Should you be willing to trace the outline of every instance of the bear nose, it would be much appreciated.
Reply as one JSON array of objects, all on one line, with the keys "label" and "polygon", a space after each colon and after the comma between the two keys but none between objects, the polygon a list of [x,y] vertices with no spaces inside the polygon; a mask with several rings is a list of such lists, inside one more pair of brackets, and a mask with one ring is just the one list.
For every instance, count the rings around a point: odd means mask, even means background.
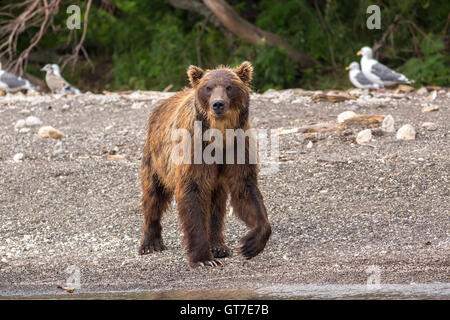
[{"label": "bear nose", "polygon": [[223,110],[225,106],[225,102],[222,100],[215,100],[212,105],[214,111],[217,112],[223,111]]}]

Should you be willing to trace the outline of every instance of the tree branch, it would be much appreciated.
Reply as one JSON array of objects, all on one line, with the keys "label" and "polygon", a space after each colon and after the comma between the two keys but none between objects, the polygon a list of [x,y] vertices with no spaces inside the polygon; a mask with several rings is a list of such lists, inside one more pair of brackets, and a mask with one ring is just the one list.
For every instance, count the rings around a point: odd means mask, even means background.
[{"label": "tree branch", "polygon": [[240,38],[253,44],[259,44],[265,42],[270,45],[282,47],[286,49],[287,56],[297,63],[300,67],[305,68],[312,67],[316,62],[310,55],[302,52],[295,48],[275,34],[261,29],[250,23],[238,15],[226,1],[222,0],[203,0],[204,4],[209,8],[223,25],[234,34]]}]

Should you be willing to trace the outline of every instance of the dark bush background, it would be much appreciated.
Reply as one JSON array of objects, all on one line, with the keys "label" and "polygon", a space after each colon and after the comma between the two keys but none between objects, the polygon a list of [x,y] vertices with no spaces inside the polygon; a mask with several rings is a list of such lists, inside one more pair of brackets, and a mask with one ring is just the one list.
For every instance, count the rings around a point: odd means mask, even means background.
[{"label": "dark bush background", "polygon": [[[84,45],[93,63],[93,67],[81,56],[74,73],[68,66],[63,71],[64,76],[82,89],[91,91],[136,89],[149,90],[161,90],[172,83],[174,91],[187,85],[185,70],[191,63],[208,69],[220,64],[235,66],[245,59],[251,61],[255,68],[254,89],[260,91],[270,88],[289,88],[296,87],[319,89],[346,88],[351,86],[344,69],[350,62],[359,60],[355,53],[364,45],[372,46],[377,43],[397,15],[401,16],[401,22],[387,39],[386,43],[381,49],[379,58],[382,62],[416,80],[416,86],[427,85],[449,86],[450,76],[449,49],[449,22],[450,0],[365,1],[361,0],[338,1],[334,0],[320,1],[296,0],[253,0],[249,1],[235,0],[227,1],[241,17],[262,29],[278,34],[296,48],[312,55],[318,62],[314,68],[302,69],[289,59],[282,48],[269,46],[263,42],[257,46],[249,44],[230,33],[225,34],[201,15],[174,8],[164,0],[109,0],[121,10],[121,14],[115,16],[96,6],[92,6],[89,16],[88,32]],[[54,63],[73,49],[66,43],[70,31],[63,27],[68,16],[63,5],[53,24],[61,27],[54,30],[49,29],[29,59],[26,71],[42,78],[43,74],[39,70],[45,62]],[[374,3],[381,7],[381,30],[368,30],[366,26],[367,7]],[[79,4],[84,12],[86,1],[72,1],[66,5]],[[25,33],[18,44],[25,47],[29,41]],[[80,37],[83,30],[78,30],[76,36]]]}]

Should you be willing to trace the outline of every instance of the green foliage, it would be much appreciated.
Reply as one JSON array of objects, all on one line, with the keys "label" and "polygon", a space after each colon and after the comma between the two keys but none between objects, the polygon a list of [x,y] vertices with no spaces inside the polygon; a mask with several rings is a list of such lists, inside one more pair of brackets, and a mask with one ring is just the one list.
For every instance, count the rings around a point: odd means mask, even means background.
[{"label": "green foliage", "polygon": [[420,47],[423,58],[418,58],[414,57],[409,59],[401,68],[400,70],[408,75],[420,83],[431,85],[450,86],[450,70],[448,67],[450,63],[450,59],[448,55],[441,54],[445,48],[445,46],[441,39],[437,35],[428,34],[423,39]]},{"label": "green foliage", "polygon": [[[164,0],[111,0],[124,12],[123,16],[115,17],[93,4],[89,18],[89,24],[85,47],[96,68],[92,70],[82,59],[75,74],[70,73],[70,68],[64,69],[64,75],[83,89],[96,90],[134,89],[151,90],[161,90],[172,83],[175,91],[187,85],[186,69],[191,63],[207,69],[221,64],[236,66],[244,60],[252,61],[255,71],[253,86],[255,90],[262,91],[271,88],[301,87],[315,89],[346,88],[351,86],[344,68],[351,62],[360,60],[355,54],[364,45],[372,46],[379,41],[397,14],[401,16],[402,22],[387,39],[380,56],[382,62],[416,80],[416,84],[449,86],[450,71],[448,35],[445,28],[450,5],[449,0],[417,0],[378,2],[382,11],[382,30],[368,30],[366,26],[366,8],[374,2],[370,0],[329,1],[287,0],[274,1],[270,0],[227,0],[241,16],[262,29],[278,34],[296,48],[313,56],[319,63],[312,69],[301,70],[286,54],[283,48],[270,46],[264,42],[258,45],[251,45],[230,34],[225,34],[198,14],[173,8]],[[68,30],[63,27],[67,16],[63,9],[54,23],[60,28],[55,32],[47,32],[39,46],[39,50],[63,55],[71,52],[71,47],[67,45]],[[27,67],[30,72],[40,74],[36,65],[32,60]],[[22,37],[19,47],[25,47],[29,39]],[[82,30],[77,30],[77,39],[81,36]],[[82,12],[86,3],[81,0]]]}]

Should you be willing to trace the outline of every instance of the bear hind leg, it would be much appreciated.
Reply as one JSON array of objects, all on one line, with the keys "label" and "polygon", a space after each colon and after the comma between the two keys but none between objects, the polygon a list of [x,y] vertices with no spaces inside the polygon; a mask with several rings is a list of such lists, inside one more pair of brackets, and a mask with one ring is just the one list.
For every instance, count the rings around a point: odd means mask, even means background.
[{"label": "bear hind leg", "polygon": [[161,233],[162,229],[161,222],[160,223],[163,212],[167,209],[171,198],[171,194],[167,192],[158,177],[156,173],[148,177],[144,177],[143,183],[142,206],[144,216],[143,233],[139,250],[139,254],[142,255],[165,250],[166,248],[163,242]]}]

